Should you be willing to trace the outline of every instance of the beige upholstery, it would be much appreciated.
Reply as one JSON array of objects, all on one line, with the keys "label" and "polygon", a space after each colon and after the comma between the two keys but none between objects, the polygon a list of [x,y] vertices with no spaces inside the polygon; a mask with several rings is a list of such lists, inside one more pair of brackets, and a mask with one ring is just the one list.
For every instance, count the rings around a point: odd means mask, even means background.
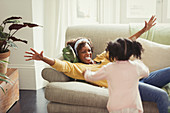
[{"label": "beige upholstery", "polygon": [[166,45],[160,44],[153,42],[143,39],[140,38],[136,41],[138,41],[142,44],[144,49],[145,49],[143,56],[142,54],[142,59],[146,66],[147,65],[152,73],[152,71],[153,71],[167,67],[170,67],[170,57],[169,59],[170,51],[170,45]]},{"label": "beige upholstery", "polygon": [[[49,82],[65,82],[70,81],[70,78],[68,77],[63,73],[62,73],[50,68],[45,68],[42,72],[42,77]],[[55,76],[55,75],[59,75],[60,76]]]},{"label": "beige upholstery", "polygon": [[[52,83],[47,85],[45,95],[47,100],[48,99],[50,101],[62,103],[75,105],[82,106],[96,107],[105,109],[106,107],[108,96],[108,90],[106,88],[102,88],[90,85],[85,83],[77,82],[54,82]],[[55,96],[54,96],[50,94],[55,94]],[[53,90],[54,89],[56,90]],[[51,93],[48,93],[49,92]]]},{"label": "beige upholstery", "polygon": [[[50,101],[47,107],[49,113],[108,113],[107,108],[106,110],[106,105],[108,98],[108,89],[99,87],[77,81],[71,81],[71,79],[62,73],[55,70],[51,68],[46,68],[42,71],[42,75],[44,79],[50,82],[46,87],[45,94],[45,98]],[[93,59],[96,54],[100,54],[105,49],[107,41],[113,40],[118,37],[129,37],[130,33],[129,32],[129,25],[127,24],[116,24],[112,25],[90,25],[76,26],[72,26],[67,29],[66,36],[66,41],[71,39],[73,38],[82,37],[86,37],[91,39],[94,45],[94,52]],[[170,53],[170,46],[167,46],[151,42],[143,39],[139,39],[138,41],[141,42],[145,50],[145,52],[142,57],[145,64],[149,66],[150,71],[151,71],[170,66],[170,59],[168,58]],[[155,103],[147,102],[143,102],[144,109],[144,113],[158,113],[157,105]]]},{"label": "beige upholstery", "polygon": [[58,103],[50,102],[48,105],[48,109],[49,107],[48,112],[51,113],[108,113],[107,109],[93,107],[85,106],[78,106],[71,104],[73,105]]}]

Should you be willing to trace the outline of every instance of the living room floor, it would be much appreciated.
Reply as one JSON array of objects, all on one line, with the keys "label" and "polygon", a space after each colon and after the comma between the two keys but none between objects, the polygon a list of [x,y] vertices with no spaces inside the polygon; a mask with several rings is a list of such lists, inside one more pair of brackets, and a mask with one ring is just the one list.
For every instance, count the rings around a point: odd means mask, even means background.
[{"label": "living room floor", "polygon": [[48,101],[45,99],[44,94],[44,89],[40,89],[36,91],[34,90],[20,90],[20,97],[19,101],[18,101],[11,107],[7,113],[47,113],[47,105]]}]

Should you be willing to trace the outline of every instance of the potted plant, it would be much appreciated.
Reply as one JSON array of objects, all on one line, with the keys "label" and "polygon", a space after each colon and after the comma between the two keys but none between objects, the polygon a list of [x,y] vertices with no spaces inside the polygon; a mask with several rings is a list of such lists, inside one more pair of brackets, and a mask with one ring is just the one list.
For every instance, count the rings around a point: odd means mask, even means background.
[{"label": "potted plant", "polygon": [[[17,48],[17,45],[14,43],[17,41],[22,42],[26,44],[27,44],[27,41],[25,40],[20,39],[15,37],[14,35],[21,29],[27,27],[31,28],[39,26],[39,25],[31,23],[25,22],[21,22],[22,17],[10,17],[6,19],[0,24],[0,60],[3,60],[8,61],[10,53],[9,47],[10,49],[10,47],[15,48]],[[7,63],[6,63],[1,66],[0,67],[0,73],[6,73],[7,67]],[[8,29],[5,28],[7,27]]]}]

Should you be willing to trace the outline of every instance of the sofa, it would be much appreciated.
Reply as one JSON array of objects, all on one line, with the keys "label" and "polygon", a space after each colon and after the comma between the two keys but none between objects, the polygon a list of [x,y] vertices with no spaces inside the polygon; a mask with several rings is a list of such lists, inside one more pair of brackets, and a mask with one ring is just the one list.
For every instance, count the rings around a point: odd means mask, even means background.
[{"label": "sofa", "polygon": [[[45,97],[49,102],[47,106],[48,113],[108,113],[106,106],[108,99],[108,89],[103,87],[100,87],[89,84],[84,81],[77,80],[70,78],[63,73],[59,72],[54,69],[50,67],[47,67],[42,70],[42,77],[49,82],[45,88]],[[83,25],[71,26],[67,28],[66,33],[66,37],[65,41],[67,41],[74,38],[81,37],[86,37],[91,39],[93,43],[94,47],[93,59],[97,54],[101,54],[104,50],[108,41],[113,40],[118,37],[128,37],[131,35],[130,32],[130,28],[129,24],[114,24],[112,25]],[[149,41],[145,39],[139,38],[138,41],[141,42],[145,50],[145,51],[142,55],[142,59],[144,63],[148,66],[150,71],[154,71],[158,69],[164,68],[170,66],[170,57],[169,59],[170,51],[170,47],[169,45],[165,45],[154,42]],[[159,113],[156,103],[143,101],[144,113]],[[62,59],[62,53],[59,58]]]}]

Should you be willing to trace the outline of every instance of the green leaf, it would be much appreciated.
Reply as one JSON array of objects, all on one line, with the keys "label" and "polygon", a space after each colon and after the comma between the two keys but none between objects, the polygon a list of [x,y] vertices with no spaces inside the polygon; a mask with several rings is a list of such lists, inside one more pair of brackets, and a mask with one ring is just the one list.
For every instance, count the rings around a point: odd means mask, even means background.
[{"label": "green leaf", "polygon": [[18,20],[8,20],[3,23],[15,23],[16,24],[21,22]]},{"label": "green leaf", "polygon": [[14,16],[10,17],[4,20],[3,22],[5,25],[8,21],[13,20],[22,19],[22,17],[12,17]]},{"label": "green leaf", "polygon": [[0,31],[0,36],[2,40],[3,38],[3,40],[8,38],[9,36],[9,34],[4,32]]},{"label": "green leaf", "polygon": [[9,82],[11,81],[1,78],[0,77],[0,81],[6,81],[4,82],[8,83],[12,85],[13,83],[12,82],[14,81]]},{"label": "green leaf", "polygon": [[0,81],[4,81],[11,84],[8,80],[1,78],[0,77]]},{"label": "green leaf", "polygon": [[5,79],[9,79],[9,77],[4,74],[1,74],[0,72],[0,77],[4,77]]},{"label": "green leaf", "polygon": [[9,62],[4,60],[0,60],[0,63],[9,63]]},{"label": "green leaf", "polygon": [[18,48],[16,44],[13,42],[9,40],[5,41],[7,42],[7,45],[13,48]]},{"label": "green leaf", "polygon": [[2,32],[4,28],[3,26],[0,26],[0,32]]},{"label": "green leaf", "polygon": [[[5,63],[9,63],[9,62],[4,60],[0,60],[0,62],[3,66],[4,68],[5,66],[4,62]],[[1,74],[1,73],[0,72],[0,74]]]},{"label": "green leaf", "polygon": [[0,85],[1,90],[4,92],[5,95],[5,92],[2,86]]}]

